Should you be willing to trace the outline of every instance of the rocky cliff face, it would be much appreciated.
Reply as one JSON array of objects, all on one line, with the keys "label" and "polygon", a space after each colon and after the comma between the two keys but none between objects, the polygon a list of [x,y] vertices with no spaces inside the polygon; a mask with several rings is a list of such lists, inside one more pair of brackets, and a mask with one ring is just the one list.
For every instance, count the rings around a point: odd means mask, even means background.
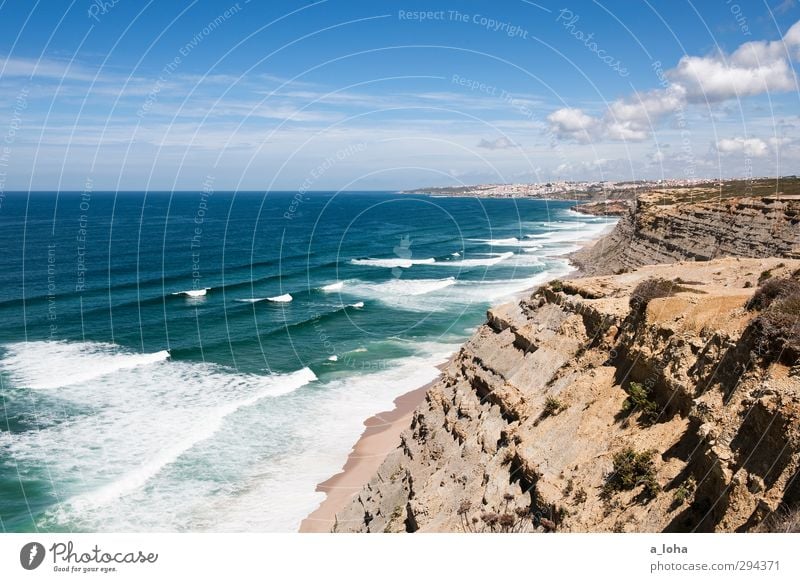
[{"label": "rocky cliff face", "polygon": [[650,264],[671,263],[683,260],[707,260],[727,256],[760,258],[775,257],[800,258],[800,196],[716,199],[711,197],[704,201],[692,200],[692,196],[684,194],[678,199],[667,191],[640,196],[634,209],[620,220],[612,233],[592,247],[578,252],[571,257],[586,274],[614,273]]},{"label": "rocky cliff face", "polygon": [[[775,508],[800,502],[800,369],[781,362],[753,358],[753,312],[744,308],[763,270],[777,277],[797,271],[800,260],[727,258],[644,268],[628,273],[558,282],[542,288],[526,300],[489,310],[487,321],[459,351],[417,409],[399,447],[387,457],[377,474],[338,516],[334,531],[378,532],[413,531],[751,531]],[[631,306],[631,297],[640,282],[653,278],[673,279],[681,274],[668,296]]]}]

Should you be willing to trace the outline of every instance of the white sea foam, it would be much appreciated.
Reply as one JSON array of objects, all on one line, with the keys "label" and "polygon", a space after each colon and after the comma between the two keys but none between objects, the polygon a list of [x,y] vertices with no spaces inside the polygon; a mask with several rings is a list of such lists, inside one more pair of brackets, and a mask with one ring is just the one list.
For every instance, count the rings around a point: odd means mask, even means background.
[{"label": "white sea foam", "polygon": [[[457,345],[427,343],[417,355],[391,362],[384,369],[364,374],[354,374],[327,384],[313,395],[297,394],[282,403],[291,426],[289,440],[293,445],[291,454],[283,454],[255,465],[253,475],[239,495],[225,497],[218,503],[204,504],[198,521],[201,529],[206,528],[212,531],[296,531],[302,519],[315,509],[324,498],[325,492],[316,491],[316,485],[341,470],[354,443],[364,429],[363,421],[377,412],[392,409],[394,399],[435,379],[441,373],[436,366],[446,361]],[[266,505],[264,499],[272,500]]]},{"label": "white sea foam", "polygon": [[[345,287],[347,293],[360,297],[366,297],[380,302],[388,306],[406,310],[419,311],[440,309],[442,298],[437,293],[450,287],[456,283],[456,279],[452,277],[438,279],[411,279],[399,278],[377,283],[355,280],[348,281]],[[425,295],[434,295],[438,298],[432,302],[421,300]]]},{"label": "white sea foam", "polygon": [[370,258],[368,259],[352,259],[350,264],[387,268],[409,268],[416,265],[432,264],[436,262],[434,258],[418,259],[391,258],[383,259],[378,259]]},{"label": "white sea foam", "polygon": [[328,356],[328,360],[334,362],[338,361],[338,357],[337,355],[333,355],[329,357]]},{"label": "white sea foam", "polygon": [[531,277],[517,279],[486,281],[476,285],[472,282],[463,282],[453,289],[453,298],[458,299],[462,302],[478,303],[483,302],[497,302],[504,299],[509,299],[540,285],[548,280],[565,275],[575,269],[565,261]]},{"label": "white sea foam", "polygon": [[275,302],[282,303],[290,302],[294,299],[293,298],[289,293],[278,296],[272,297],[267,298],[267,301],[271,302]]},{"label": "white sea foam", "polygon": [[456,283],[454,276],[441,279],[406,279],[400,278],[378,283],[355,282],[351,285],[348,285],[353,291],[367,294],[378,299],[385,298],[389,299],[392,296],[419,296],[434,292],[448,287]]},{"label": "white sea foam", "polygon": [[464,259],[457,261],[443,261],[434,263],[438,266],[448,266],[453,267],[468,268],[480,266],[490,266],[495,265],[514,256],[514,252],[509,251],[504,253],[496,254],[492,254],[489,258],[481,259]]},{"label": "white sea foam", "polygon": [[192,298],[204,297],[211,288],[208,287],[206,288],[180,291],[172,293],[172,295],[183,295],[187,297]]},{"label": "white sea foam", "polygon": [[333,283],[321,287],[321,290],[325,292],[333,292],[342,290],[344,285],[342,281],[337,282]]},{"label": "white sea foam", "polygon": [[[62,383],[53,394],[57,399],[53,414],[64,413],[63,421],[42,425],[36,430],[6,435],[0,442],[0,451],[19,461],[46,466],[56,488],[57,497],[69,500],[53,510],[49,518],[73,523],[85,519],[100,519],[94,526],[103,529],[103,520],[112,521],[121,516],[116,506],[129,497],[150,498],[151,492],[144,492],[148,484],[209,441],[235,428],[241,413],[267,399],[273,402],[317,378],[307,367],[286,375],[267,375],[241,374],[210,364],[160,360],[145,366],[119,366],[123,350],[115,345],[62,342],[31,342],[5,346],[0,366],[10,371],[10,383],[21,387],[42,384],[42,361],[48,362],[53,376],[66,377],[84,368],[95,368],[105,373],[84,376],[81,382]],[[123,521],[112,524],[107,529],[135,529],[134,523],[143,518],[134,507],[129,507]],[[192,486],[192,479],[187,477],[186,482],[172,481],[172,487]],[[220,466],[225,465],[225,455],[219,457]]]},{"label": "white sea foam", "polygon": [[489,245],[489,246],[508,247],[527,247],[536,245],[539,242],[533,242],[526,240],[521,240],[515,237],[509,237],[511,238],[497,239],[470,239],[474,242],[477,242]]},{"label": "white sea foam", "polygon": [[363,308],[365,304],[364,303],[363,301],[359,301],[350,305],[349,306],[349,307],[357,309],[359,309]]},{"label": "white sea foam", "polygon": [[[294,531],[325,496],[315,486],[341,469],[356,439],[363,431],[363,421],[378,411],[391,409],[395,398],[438,377],[436,365],[445,361],[457,346],[427,342],[417,346],[416,355],[398,360],[377,362],[381,366],[368,373],[355,373],[308,390],[296,390],[279,398],[258,398],[270,388],[252,384],[252,376],[226,375],[211,366],[164,362],[156,374],[123,376],[121,382],[87,386],[78,391],[97,407],[94,414],[57,426],[16,436],[8,447],[15,458],[33,458],[46,465],[66,502],[49,510],[45,525],[100,531]],[[298,374],[298,383],[313,376],[301,370],[295,374],[269,378],[284,385]]]},{"label": "white sea foam", "polygon": [[169,358],[170,354],[165,350],[152,353],[138,353],[122,350],[113,344],[87,342],[73,343],[61,341],[36,341],[25,343],[18,343],[5,346],[6,352],[0,363],[0,368],[10,375],[16,385],[36,390],[47,389],[54,389],[73,384],[79,384],[120,371],[161,362]]}]

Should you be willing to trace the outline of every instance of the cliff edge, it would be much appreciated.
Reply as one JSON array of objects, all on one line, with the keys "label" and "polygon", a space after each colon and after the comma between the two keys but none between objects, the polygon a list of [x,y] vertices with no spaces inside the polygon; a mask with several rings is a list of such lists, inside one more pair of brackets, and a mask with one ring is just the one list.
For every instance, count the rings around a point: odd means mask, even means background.
[{"label": "cliff edge", "polygon": [[628,212],[624,213],[612,232],[592,246],[572,254],[569,258],[586,274],[608,274],[622,272],[645,265],[677,262],[684,260],[704,261],[726,256],[761,258],[773,257],[800,258],[800,195],[726,198],[705,197],[706,192],[682,192],[678,195],[670,191],[657,191],[640,196]]}]

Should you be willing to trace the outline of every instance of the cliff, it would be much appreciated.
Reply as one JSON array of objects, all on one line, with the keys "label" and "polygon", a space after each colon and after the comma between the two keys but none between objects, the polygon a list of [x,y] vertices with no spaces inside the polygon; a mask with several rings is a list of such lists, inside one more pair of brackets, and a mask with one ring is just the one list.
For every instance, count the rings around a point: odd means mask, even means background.
[{"label": "cliff", "polygon": [[[760,279],[796,276],[800,260],[725,258],[644,267],[629,273],[550,283],[519,304],[508,304],[489,310],[487,321],[460,350],[416,410],[398,448],[388,455],[378,472],[338,515],[334,531],[376,532],[427,531],[751,531],[776,509],[800,503],[800,368],[793,361],[798,354],[784,345],[776,357],[763,350],[765,327],[757,310],[747,307]],[[635,244],[662,255],[700,249],[688,235],[704,221],[691,211],[673,250],[662,250],[646,237]],[[747,252],[762,253],[759,241],[737,242],[732,233],[742,229],[715,209],[701,208],[729,226],[730,238],[714,237],[717,248],[746,245]],[[680,221],[673,210],[637,223],[637,232],[656,232]],[[735,204],[754,215],[787,213],[785,206],[743,201]],[[780,232],[774,233],[781,252],[791,254],[791,241]]]},{"label": "cliff", "polygon": [[800,258],[800,195],[727,198],[712,197],[705,191],[685,191],[677,195],[671,191],[665,190],[646,194],[639,197],[634,207],[620,219],[612,233],[593,246],[575,253],[570,257],[585,274],[604,274],[620,272],[651,264],[673,263],[684,260],[703,261],[726,256],[759,258],[774,257]]},{"label": "cliff", "polygon": [[583,214],[594,216],[626,216],[630,213],[632,206],[631,200],[609,199],[605,200],[575,205],[570,207],[570,210]]}]

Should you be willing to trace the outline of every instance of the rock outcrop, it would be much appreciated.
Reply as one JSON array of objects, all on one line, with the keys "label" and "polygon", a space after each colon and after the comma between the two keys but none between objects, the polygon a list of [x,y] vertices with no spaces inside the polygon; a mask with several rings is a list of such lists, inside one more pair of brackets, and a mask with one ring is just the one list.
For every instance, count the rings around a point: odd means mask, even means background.
[{"label": "rock outcrop", "polygon": [[[800,268],[799,260],[726,258],[703,261],[729,249],[752,255],[768,252],[760,237],[744,236],[748,228],[770,229],[781,255],[797,253],[787,227],[795,221],[791,204],[766,201],[737,201],[734,213],[751,213],[753,220],[739,224],[722,208],[675,209],[642,214],[630,223],[638,234],[622,240],[660,261],[691,253],[696,261],[644,267],[627,273],[550,283],[519,303],[491,308],[486,321],[450,362],[414,414],[398,448],[388,455],[378,472],[338,515],[334,531],[372,532],[457,531],[750,531],[778,507],[800,503],[800,370],[782,361],[764,361],[753,356],[753,311],[744,308],[762,272],[784,277]],[[669,295],[630,305],[637,284],[654,277],[677,282]],[[670,231],[669,246],[654,235]],[[621,264],[635,267],[632,257]]]},{"label": "rock outcrop", "polygon": [[632,206],[632,201],[623,199],[611,199],[595,202],[590,202],[573,206],[568,209],[579,213],[594,216],[625,216],[630,213]]},{"label": "rock outcrop", "polygon": [[699,201],[686,194],[677,200],[668,191],[643,194],[628,214],[623,216],[609,235],[591,247],[574,253],[571,258],[585,274],[607,274],[621,272],[645,265],[667,263],[689,260],[703,261],[726,256],[761,258],[772,257],[800,258],[800,195],[783,196],[732,198],[722,199],[710,197]]}]

